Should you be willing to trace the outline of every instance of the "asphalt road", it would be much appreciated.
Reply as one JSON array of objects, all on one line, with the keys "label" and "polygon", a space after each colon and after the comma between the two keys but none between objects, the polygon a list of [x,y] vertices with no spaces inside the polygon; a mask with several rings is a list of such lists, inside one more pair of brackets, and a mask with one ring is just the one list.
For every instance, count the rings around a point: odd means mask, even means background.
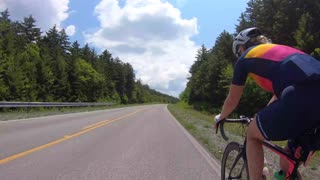
[{"label": "asphalt road", "polygon": [[33,180],[53,180],[57,179],[68,180],[172,180],[211,180],[220,179],[220,171],[219,166],[201,146],[181,126],[168,111],[166,105],[151,105],[100,111],[54,116],[22,120],[16,120],[5,122],[0,122],[0,180],[18,180],[22,179]]}]

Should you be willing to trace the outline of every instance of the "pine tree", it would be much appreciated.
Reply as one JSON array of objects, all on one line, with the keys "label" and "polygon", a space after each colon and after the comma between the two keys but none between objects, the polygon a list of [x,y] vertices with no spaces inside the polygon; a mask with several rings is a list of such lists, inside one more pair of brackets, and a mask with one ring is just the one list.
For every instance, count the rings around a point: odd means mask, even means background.
[{"label": "pine tree", "polygon": [[95,68],[98,68],[97,61],[98,57],[95,50],[91,48],[90,48],[88,44],[84,44],[86,45],[82,48],[81,58],[85,60],[89,63]]},{"label": "pine tree", "polygon": [[26,41],[26,43],[31,43],[31,42],[35,43],[36,42],[40,39],[41,33],[40,28],[37,28],[35,24],[36,22],[36,21],[31,15],[28,17],[23,19],[25,20],[21,23],[22,27],[22,32],[25,37]]},{"label": "pine tree", "polygon": [[125,95],[126,95],[128,99],[128,103],[132,103],[134,102],[133,97],[135,81],[135,76],[134,71],[132,67],[129,63],[125,63],[123,69],[124,67],[125,81]]},{"label": "pine tree", "polygon": [[36,101],[37,99],[38,84],[37,83],[37,71],[36,67],[39,62],[40,64],[40,49],[37,44],[33,43],[31,43],[27,45],[24,51],[17,55],[17,60],[19,64],[18,67],[22,73],[24,85],[20,93],[24,100],[29,101]]},{"label": "pine tree", "polygon": [[70,87],[68,81],[68,79],[66,57],[65,58],[66,53],[63,48],[64,48],[64,44],[60,43],[64,41],[62,41],[59,33],[56,27],[55,25],[54,27],[49,30],[44,37],[41,43],[41,47],[43,48],[43,56],[45,56],[48,58],[51,69],[52,72],[55,78],[53,84],[52,90],[53,96],[56,101],[65,101],[68,99],[70,91]]},{"label": "pine tree", "polygon": [[80,51],[81,51],[79,43],[77,41],[73,43],[70,49],[71,54],[71,58],[68,64],[68,80],[70,84],[71,91],[70,94],[69,101],[80,101],[80,99],[84,99],[82,97],[81,85],[79,79],[80,66],[79,65],[80,55]]},{"label": "pine tree", "polygon": [[14,100],[21,99],[20,93],[22,89],[23,85],[23,81],[22,80],[23,76],[21,70],[18,68],[19,64],[15,57],[16,53],[15,43],[17,35],[16,37],[14,26],[12,22],[9,18],[9,14],[8,10],[4,10],[6,11],[0,13],[1,14],[0,19],[0,54],[0,81],[1,87],[0,91],[2,92],[1,99],[6,100]]},{"label": "pine tree", "polygon": [[104,80],[102,75],[97,72],[92,66],[92,65],[86,62],[85,60],[80,59],[77,62],[79,66],[79,81],[83,95],[80,100],[82,101],[93,102],[99,100],[102,94],[102,85]]},{"label": "pine tree", "polygon": [[62,50],[63,54],[65,58],[68,58],[68,56],[70,52],[70,45],[69,38],[64,29],[60,29],[62,30],[60,31],[58,36],[59,40],[59,44]]},{"label": "pine tree", "polygon": [[206,68],[207,63],[209,54],[209,52],[205,47],[203,44],[202,47],[197,51],[196,60],[192,66],[191,67],[189,71],[191,75],[191,76],[187,85],[188,86],[189,86],[190,91],[190,95],[188,100],[190,104],[195,104],[196,102],[200,102],[204,101],[204,93],[203,95],[204,89],[204,85],[203,80],[204,82],[203,76],[205,72],[207,72],[208,71],[203,68]]},{"label": "pine tree", "polygon": [[103,75],[105,82],[104,80],[103,89],[104,89],[103,93],[103,97],[107,99],[110,99],[116,101],[120,101],[120,97],[115,88],[114,76],[115,72],[112,55],[108,50],[105,50],[99,57],[97,63],[97,71],[101,73]]},{"label": "pine tree", "polygon": [[313,22],[313,20],[309,13],[306,13],[302,15],[299,21],[299,25],[298,28],[294,34],[294,38],[296,42],[298,48],[308,53],[309,53],[313,52],[314,48],[314,36],[312,32],[309,31],[312,30]]}]

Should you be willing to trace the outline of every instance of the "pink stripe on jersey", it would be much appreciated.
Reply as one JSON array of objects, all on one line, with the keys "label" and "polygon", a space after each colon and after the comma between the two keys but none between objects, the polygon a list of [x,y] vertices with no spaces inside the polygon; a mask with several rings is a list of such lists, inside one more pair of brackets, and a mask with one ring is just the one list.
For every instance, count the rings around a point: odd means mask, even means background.
[{"label": "pink stripe on jersey", "polygon": [[277,45],[273,47],[260,58],[267,59],[273,61],[280,61],[285,58],[291,55],[296,53],[301,54],[305,54],[305,53],[297,49],[292,48],[287,46],[279,45]]}]

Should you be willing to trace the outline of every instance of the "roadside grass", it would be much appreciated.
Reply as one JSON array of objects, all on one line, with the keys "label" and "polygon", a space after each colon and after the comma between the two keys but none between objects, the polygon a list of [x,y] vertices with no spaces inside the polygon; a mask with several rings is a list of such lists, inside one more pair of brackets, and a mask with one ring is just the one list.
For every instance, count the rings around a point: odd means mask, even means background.
[{"label": "roadside grass", "polygon": [[193,109],[189,106],[183,103],[179,103],[177,104],[172,104],[168,105],[168,109],[174,116],[185,128],[187,130],[207,149],[214,158],[221,159],[224,147],[225,147],[226,143],[221,137],[219,133],[217,135],[213,127],[213,115],[206,112],[200,112]]},{"label": "roadside grass", "polygon": [[[213,158],[218,160],[218,163],[222,159],[223,151],[226,146],[228,142],[227,142],[221,137],[220,132],[216,133],[213,127],[214,120],[214,114],[210,114],[206,112],[200,112],[195,110],[187,104],[180,102],[176,104],[171,104],[167,106],[169,110],[185,129],[189,131],[207,151],[211,154]],[[301,166],[298,170],[302,173],[303,179],[310,180],[315,179],[315,177],[319,177],[320,171],[319,165],[320,163],[320,153],[316,152],[310,162],[308,167]],[[234,141],[241,143],[243,143],[246,128],[241,125],[233,124],[226,124],[225,126],[226,134],[229,138],[229,142]],[[268,166],[271,173],[272,174],[280,169],[279,164],[279,158],[276,154],[265,148],[265,157],[268,162]],[[273,142],[282,147],[286,146],[286,141],[279,142]]]}]

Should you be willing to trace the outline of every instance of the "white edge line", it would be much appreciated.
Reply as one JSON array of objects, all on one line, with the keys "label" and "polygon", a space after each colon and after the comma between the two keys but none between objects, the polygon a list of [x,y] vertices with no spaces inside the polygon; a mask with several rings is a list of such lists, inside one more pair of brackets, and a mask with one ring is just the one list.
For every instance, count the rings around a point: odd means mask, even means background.
[{"label": "white edge line", "polygon": [[219,163],[214,160],[213,158],[203,146],[187,131],[176,119],[171,113],[166,106],[166,109],[172,118],[176,123],[182,130],[184,133],[195,147],[199,152],[201,154],[202,154],[205,159],[211,167],[215,170],[219,177],[219,178],[221,177],[220,172],[220,168],[221,170]]}]

